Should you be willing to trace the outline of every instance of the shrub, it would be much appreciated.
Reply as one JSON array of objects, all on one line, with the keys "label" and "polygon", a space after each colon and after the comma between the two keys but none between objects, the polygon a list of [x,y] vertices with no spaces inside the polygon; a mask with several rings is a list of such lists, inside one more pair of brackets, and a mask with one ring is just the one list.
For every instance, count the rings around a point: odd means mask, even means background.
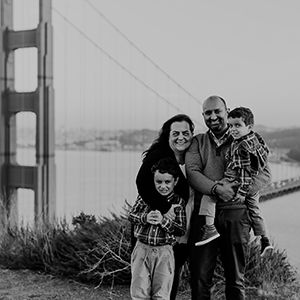
[{"label": "shrub", "polygon": [[8,228],[2,234],[0,246],[0,264],[6,267],[13,268],[25,268],[35,270],[42,270],[57,275],[62,275],[83,282],[94,284],[110,284],[113,282],[117,284],[127,284],[130,280],[130,232],[127,217],[114,215],[112,219],[106,218],[101,218],[97,221],[95,217],[81,213],[78,217],[74,217],[72,223],[75,227],[71,230],[65,222],[57,224],[44,224],[32,227],[22,227],[19,229],[12,230]]},{"label": "shrub", "polygon": [[[127,218],[127,213],[119,215],[113,214],[111,218],[100,218],[82,213],[73,219],[71,229],[66,222],[53,224],[42,224],[32,227],[24,227],[12,229],[7,226],[1,235],[0,250],[0,264],[8,268],[22,268],[26,269],[39,270],[56,275],[67,277],[79,281],[97,286],[101,284],[110,285],[119,284],[130,285],[130,266],[131,244],[130,224]],[[248,299],[270,299],[276,295],[276,299],[295,299],[300,292],[299,283],[295,272],[288,261],[285,253],[277,249],[269,259],[260,259],[258,241],[254,240],[250,244],[249,251],[247,255],[246,280],[246,288]],[[214,275],[213,299],[224,299],[224,271],[219,260]],[[189,284],[188,262],[183,268],[181,290],[188,290]]]}]

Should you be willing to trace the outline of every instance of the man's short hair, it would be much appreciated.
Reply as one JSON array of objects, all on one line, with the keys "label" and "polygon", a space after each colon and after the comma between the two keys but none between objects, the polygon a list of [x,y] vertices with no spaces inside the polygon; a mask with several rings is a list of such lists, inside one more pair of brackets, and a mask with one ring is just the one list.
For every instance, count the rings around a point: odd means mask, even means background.
[{"label": "man's short hair", "polygon": [[225,107],[226,111],[227,109],[227,104],[225,99],[220,96],[216,95],[213,95],[209,97],[205,100],[207,100],[220,99],[223,103]]}]

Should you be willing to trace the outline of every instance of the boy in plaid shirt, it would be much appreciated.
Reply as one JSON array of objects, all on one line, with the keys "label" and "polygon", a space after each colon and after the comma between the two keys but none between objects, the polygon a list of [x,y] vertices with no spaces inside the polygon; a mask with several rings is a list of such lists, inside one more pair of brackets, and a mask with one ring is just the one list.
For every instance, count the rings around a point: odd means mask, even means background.
[{"label": "boy in plaid shirt", "polygon": [[[261,236],[261,257],[267,257],[272,253],[273,249],[267,234],[267,227],[261,213],[259,206],[259,190],[269,184],[271,179],[270,169],[267,160],[269,150],[262,137],[258,133],[251,131],[254,124],[254,118],[253,114],[249,108],[242,107],[238,107],[228,113],[228,121],[231,135],[234,139],[229,150],[226,154],[225,158],[227,163],[226,166],[225,177],[218,184],[222,184],[222,181],[238,182],[239,186],[237,189],[236,195],[232,201],[245,202],[248,208],[252,224],[253,231],[256,236]],[[199,242],[195,243],[197,247],[205,244],[218,237],[219,234],[212,222],[204,226]],[[204,196],[207,202],[210,203],[207,207],[211,207],[209,216],[208,218],[214,219],[215,206],[216,200],[208,196]],[[218,205],[224,204],[220,202]]]},{"label": "boy in plaid shirt", "polygon": [[176,161],[171,158],[164,158],[153,165],[152,169],[154,184],[157,191],[162,195],[172,204],[176,204],[175,212],[176,214],[175,219],[172,220],[165,217],[157,210],[151,210],[150,206],[146,204],[139,195],[129,215],[129,219],[134,225],[134,234],[137,239],[137,242],[133,250],[131,258],[131,270],[132,276],[130,290],[132,299],[154,299],[158,298],[168,300],[170,297],[174,273],[174,263],[173,246],[176,242],[176,237],[185,235],[186,225],[185,205],[183,199],[174,193],[174,188],[178,180]]}]

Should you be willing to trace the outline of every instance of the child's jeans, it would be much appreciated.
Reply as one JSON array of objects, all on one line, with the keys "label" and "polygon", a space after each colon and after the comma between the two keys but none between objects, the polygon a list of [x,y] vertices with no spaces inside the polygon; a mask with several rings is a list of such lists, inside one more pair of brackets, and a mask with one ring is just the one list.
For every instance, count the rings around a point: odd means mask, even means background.
[{"label": "child's jeans", "polygon": [[259,205],[259,192],[257,192],[253,194],[248,193],[245,200],[246,202],[247,207],[249,211],[250,218],[252,222],[252,228],[255,236],[267,236],[267,227],[261,211]]}]

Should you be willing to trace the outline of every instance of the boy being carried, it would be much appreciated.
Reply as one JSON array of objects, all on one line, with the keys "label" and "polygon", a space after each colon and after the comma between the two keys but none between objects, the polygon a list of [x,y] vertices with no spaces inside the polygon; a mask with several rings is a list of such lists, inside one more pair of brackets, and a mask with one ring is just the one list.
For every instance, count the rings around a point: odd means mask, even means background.
[{"label": "boy being carried", "polygon": [[[223,179],[214,186],[212,193],[218,184],[222,184],[222,181],[239,182],[235,198],[231,200],[245,202],[248,208],[255,236],[261,236],[261,257],[267,257],[272,253],[273,248],[268,237],[267,228],[266,224],[262,216],[259,206],[259,190],[268,185],[271,181],[271,175],[269,166],[267,160],[269,150],[262,137],[257,133],[252,131],[254,123],[254,118],[253,114],[249,108],[242,107],[238,107],[228,113],[228,121],[231,134],[234,140],[229,150],[226,154],[226,170]],[[200,239],[195,246],[201,246],[219,237],[220,236],[214,225],[215,208],[215,204],[217,200],[210,196],[204,195],[202,199],[206,204],[206,225],[203,226]]]}]

